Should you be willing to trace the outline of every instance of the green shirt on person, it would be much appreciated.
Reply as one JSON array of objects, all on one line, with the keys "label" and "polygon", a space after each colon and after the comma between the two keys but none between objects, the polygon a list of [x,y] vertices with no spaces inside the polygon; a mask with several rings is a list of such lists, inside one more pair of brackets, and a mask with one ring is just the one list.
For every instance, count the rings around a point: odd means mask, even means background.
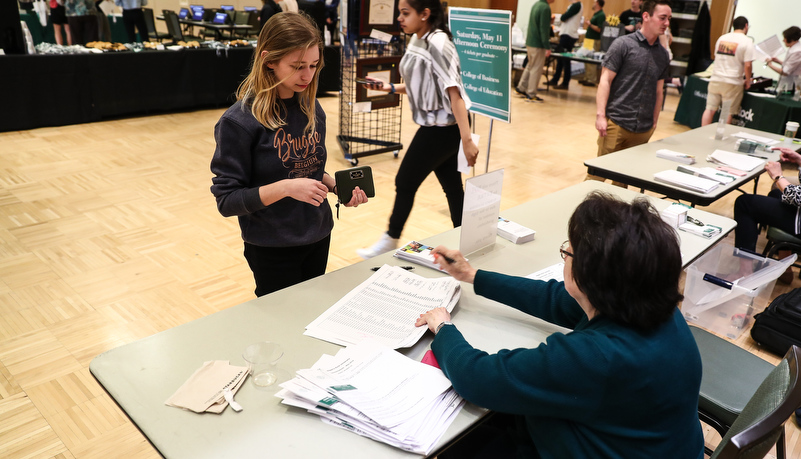
[{"label": "green shirt on person", "polygon": [[[603,25],[606,20],[606,16],[604,10],[600,10],[594,14],[590,20],[590,24],[598,27],[602,29]],[[590,39],[596,40],[601,38],[600,32],[596,31],[590,27],[587,30],[585,38]]]},{"label": "green shirt on person", "polygon": [[546,49],[550,49],[550,36],[551,10],[547,0],[540,0],[533,5],[530,15],[527,35],[526,46]]}]

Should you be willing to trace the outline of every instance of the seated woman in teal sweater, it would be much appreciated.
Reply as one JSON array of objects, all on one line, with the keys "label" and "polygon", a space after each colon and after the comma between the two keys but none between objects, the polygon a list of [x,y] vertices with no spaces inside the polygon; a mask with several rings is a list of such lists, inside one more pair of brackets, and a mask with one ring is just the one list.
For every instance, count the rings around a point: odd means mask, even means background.
[{"label": "seated woman in teal sweater", "polygon": [[559,250],[564,260],[564,282],[534,280],[478,270],[470,266],[459,251],[438,247],[434,251],[441,266],[456,279],[473,284],[476,293],[542,319],[572,329],[568,334],[555,333],[535,349],[502,350],[492,355],[472,347],[461,334],[444,307],[422,314],[416,325],[427,325],[436,335],[431,347],[439,364],[457,392],[468,401],[496,412],[492,420],[525,427],[499,432],[494,443],[485,437],[471,445],[470,434],[453,448],[461,450],[452,457],[633,458],[703,458],[703,435],[696,412],[702,371],[698,348],[676,304],[682,299],[678,284],[682,264],[677,236],[644,198],[628,204],[603,193],[592,193],[577,207],[569,222],[568,239]]}]

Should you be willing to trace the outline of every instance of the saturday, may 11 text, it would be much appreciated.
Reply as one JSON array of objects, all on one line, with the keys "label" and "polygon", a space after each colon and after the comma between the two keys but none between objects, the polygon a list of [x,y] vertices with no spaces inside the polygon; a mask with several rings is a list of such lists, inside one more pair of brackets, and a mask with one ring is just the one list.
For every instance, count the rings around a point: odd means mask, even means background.
[{"label": "saturday, may 11 text", "polygon": [[[457,31],[454,40],[454,44],[462,47],[462,53],[471,57],[476,60],[495,60],[502,56],[497,55],[494,51],[498,52],[502,55],[508,53],[508,46],[495,42],[502,42],[502,37],[493,35],[483,32],[480,35],[474,31],[468,32]],[[465,87],[467,89],[501,97],[504,96],[502,92],[488,87],[480,82],[484,82],[496,84],[500,83],[500,79],[493,76],[480,73],[476,74],[468,70],[463,70],[462,75]],[[474,81],[478,80],[478,83],[474,84],[470,81]]]}]

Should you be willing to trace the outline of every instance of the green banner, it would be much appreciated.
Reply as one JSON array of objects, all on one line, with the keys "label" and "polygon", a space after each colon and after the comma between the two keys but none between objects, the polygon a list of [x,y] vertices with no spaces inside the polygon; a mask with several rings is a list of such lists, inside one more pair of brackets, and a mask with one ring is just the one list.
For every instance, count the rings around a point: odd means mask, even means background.
[{"label": "green banner", "polygon": [[470,111],[510,123],[511,89],[511,11],[463,8],[451,7],[449,11],[449,25],[460,60],[463,84],[472,104]]}]

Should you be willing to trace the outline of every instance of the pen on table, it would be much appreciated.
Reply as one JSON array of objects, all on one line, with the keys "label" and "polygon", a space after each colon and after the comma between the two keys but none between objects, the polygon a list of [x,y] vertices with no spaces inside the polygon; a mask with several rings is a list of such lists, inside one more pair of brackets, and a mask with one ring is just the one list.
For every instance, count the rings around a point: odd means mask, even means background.
[{"label": "pen on table", "polygon": [[436,253],[436,255],[442,257],[448,264],[452,264],[455,263],[455,260],[441,253]]},{"label": "pen on table", "polygon": [[747,155],[753,157],[767,160],[769,158],[762,156],[760,156],[752,154],[749,154]]}]

